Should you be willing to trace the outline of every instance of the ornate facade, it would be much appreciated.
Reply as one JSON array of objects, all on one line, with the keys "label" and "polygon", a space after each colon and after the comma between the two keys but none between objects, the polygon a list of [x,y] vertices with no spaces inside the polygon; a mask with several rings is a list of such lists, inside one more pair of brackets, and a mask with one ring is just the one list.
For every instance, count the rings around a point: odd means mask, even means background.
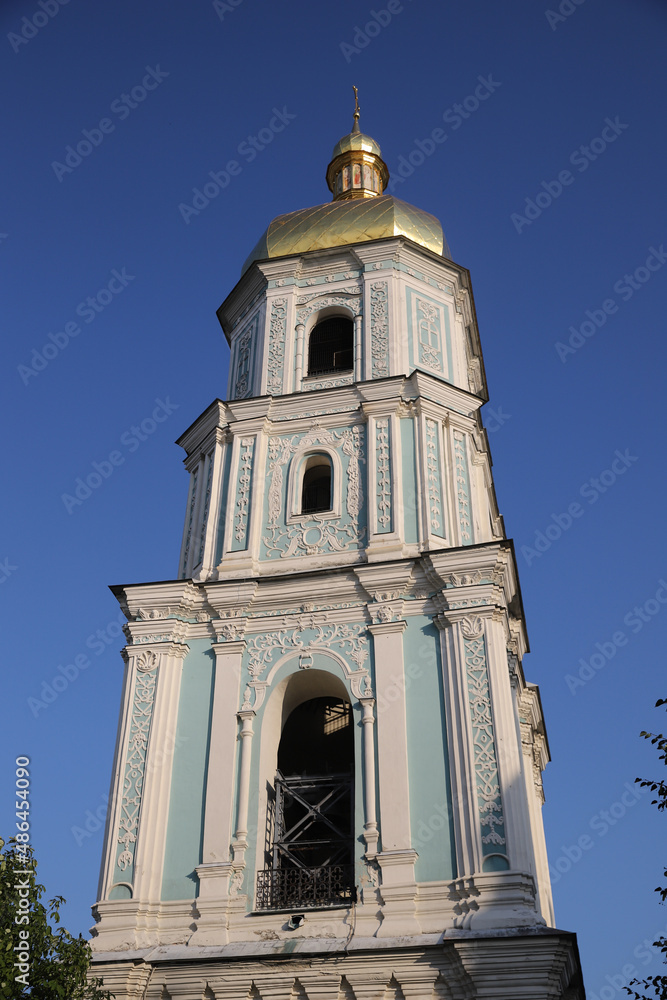
[{"label": "ornate facade", "polygon": [[127,998],[475,998],[578,998],[583,996],[574,935],[555,929],[541,812],[548,749],[537,687],[525,680],[521,663],[527,644],[515,559],[496,504],[488,444],[479,411],[488,396],[468,272],[451,260],[437,219],[380,192],[389,178],[376,142],[359,132],[357,113],[353,131],[336,145],[327,176],[334,202],[273,220],[217,314],[231,348],[228,402],[216,400],[181,437],[190,485],[177,581],[116,588],[126,619],[125,682],[93,942],[95,971],[119,1000]]}]

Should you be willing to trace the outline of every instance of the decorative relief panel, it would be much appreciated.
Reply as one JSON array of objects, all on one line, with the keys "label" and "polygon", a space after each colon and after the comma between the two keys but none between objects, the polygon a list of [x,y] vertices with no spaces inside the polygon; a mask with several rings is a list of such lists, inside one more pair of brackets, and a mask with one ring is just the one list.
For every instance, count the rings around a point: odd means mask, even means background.
[{"label": "decorative relief panel", "polygon": [[252,470],[255,438],[241,438],[240,443],[239,469],[233,520],[233,528],[231,550],[236,551],[247,549],[247,536],[249,516],[249,508],[251,491]]},{"label": "decorative relief panel", "polygon": [[271,307],[267,372],[267,391],[268,395],[279,394],[284,391],[284,359],[286,332],[287,300],[283,298],[273,299]]},{"label": "decorative relief panel", "polygon": [[197,488],[199,472],[199,466],[192,472],[190,502],[188,512],[188,518],[182,568],[182,576],[186,575],[190,550],[194,517],[197,499]]},{"label": "decorative relief panel", "polygon": [[454,443],[454,456],[457,503],[461,540],[463,545],[470,545],[473,541],[468,460],[466,446],[465,435],[456,429],[453,433]]},{"label": "decorative relief panel", "polygon": [[390,428],[389,417],[377,419],[375,423],[376,494],[376,507],[377,533],[386,533],[392,531],[392,520],[391,497],[392,488],[390,454]]},{"label": "decorative relief panel", "polygon": [[462,619],[460,628],[464,641],[464,652],[470,713],[472,728],[476,785],[483,855],[496,854],[506,854],[505,828],[501,792],[499,782],[494,727],[492,718],[483,620],[477,616]]},{"label": "decorative relief panel", "polygon": [[304,379],[301,387],[303,391],[310,391],[342,386],[352,384],[354,380],[353,374],[348,374],[335,378],[330,378],[314,382]]},{"label": "decorative relief panel", "polygon": [[[268,452],[268,476],[269,480],[267,516],[267,529],[262,539],[266,558],[286,558],[303,555],[316,555],[333,552],[341,552],[361,546],[367,529],[360,524],[360,513],[363,503],[363,493],[359,463],[365,461],[363,454],[363,429],[357,426],[334,432],[315,424],[305,436],[276,437],[270,438]],[[294,454],[318,443],[339,449],[347,459],[346,472],[345,508],[349,518],[333,518],[325,514],[304,516],[295,523],[285,523],[286,495],[284,469]]]},{"label": "decorative relief panel", "polygon": [[388,283],[379,281],[371,283],[371,335],[372,379],[388,377],[390,373],[389,358],[388,292]]},{"label": "decorative relief panel", "polygon": [[195,564],[198,565],[202,562],[204,550],[205,538],[207,524],[211,497],[211,492],[213,468],[213,452],[207,458],[208,465],[204,501],[204,506],[200,534],[198,555]]},{"label": "decorative relief panel", "polygon": [[443,372],[442,357],[442,332],[440,324],[439,309],[429,301],[416,298],[418,342],[418,355],[420,364],[439,373]]},{"label": "decorative relief panel", "polygon": [[368,670],[365,664],[369,656],[367,629],[365,623],[343,624],[328,624],[316,621],[312,615],[305,613],[287,617],[284,629],[274,632],[266,632],[246,637],[248,673],[252,679],[251,684],[259,693],[267,681],[261,676],[284,655],[291,652],[299,653],[299,669],[307,669],[312,666],[314,653],[320,650],[334,650],[340,653],[345,665],[344,669],[355,697],[373,697]]},{"label": "decorative relief panel", "polygon": [[136,841],[146,765],[146,758],[154,706],[158,658],[152,650],[146,650],[136,658],[136,677],[127,750],[124,768],[118,835],[118,851],[114,881],[133,882]]},{"label": "decorative relief panel", "polygon": [[441,456],[438,422],[432,419],[426,419],[425,423],[426,435],[426,450],[428,513],[430,533],[445,538],[445,532],[442,493]]},{"label": "decorative relief panel", "polygon": [[297,323],[305,323],[312,313],[333,306],[340,305],[348,307],[356,315],[361,312],[361,286],[356,285],[348,288],[340,289],[335,295],[316,292],[298,297],[297,302],[298,309],[297,314]]},{"label": "decorative relief panel", "polygon": [[444,304],[407,288],[406,297],[408,312],[408,328],[412,366],[421,368],[436,375],[450,379],[452,370],[451,353],[447,311]]},{"label": "decorative relief panel", "polygon": [[249,393],[250,373],[250,363],[252,332],[252,328],[248,328],[241,336],[239,340],[237,352],[237,370],[236,379],[233,396],[237,399],[244,398]]}]

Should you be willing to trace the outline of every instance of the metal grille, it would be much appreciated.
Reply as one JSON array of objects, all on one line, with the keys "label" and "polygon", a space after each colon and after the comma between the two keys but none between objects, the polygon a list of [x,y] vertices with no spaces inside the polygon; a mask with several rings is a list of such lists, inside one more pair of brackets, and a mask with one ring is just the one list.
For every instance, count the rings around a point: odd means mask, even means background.
[{"label": "metal grille", "polygon": [[331,510],[331,465],[325,465],[306,470],[303,481],[301,514],[314,513]]},{"label": "metal grille", "polygon": [[310,869],[292,868],[273,869],[257,872],[257,909],[282,909],[333,906],[354,902],[356,898],[356,890],[354,884],[354,865],[336,865]]},{"label": "metal grille", "polygon": [[309,870],[350,863],[353,838],[352,797],[352,775],[303,776],[284,777],[279,771],[275,781],[275,827],[272,854],[273,868],[298,868]]},{"label": "metal grille", "polygon": [[[257,873],[257,909],[301,908],[342,905],[355,901],[353,853],[353,780],[351,774],[286,777],[277,772],[271,811],[272,830],[267,845],[266,870]],[[330,721],[341,723],[333,715]]]},{"label": "metal grille", "polygon": [[351,370],[353,366],[353,351],[354,329],[353,322],[343,317],[331,317],[318,324],[311,333],[309,342],[308,363],[308,374],[311,376]]}]

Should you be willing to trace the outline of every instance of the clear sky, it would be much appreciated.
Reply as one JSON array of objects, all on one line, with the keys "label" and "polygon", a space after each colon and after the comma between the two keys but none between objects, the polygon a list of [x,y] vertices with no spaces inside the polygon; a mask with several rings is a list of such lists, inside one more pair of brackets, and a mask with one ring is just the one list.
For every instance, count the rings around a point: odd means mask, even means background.
[{"label": "clear sky", "polygon": [[[330,200],[324,177],[332,146],[352,126],[352,83],[359,86],[362,128],[380,142],[397,195],[441,218],[455,260],[471,270],[491,398],[485,409],[500,507],[517,552],[532,652],[524,662],[528,678],[540,684],[553,761],[547,768],[545,817],[558,927],[577,931],[588,994],[613,1000],[629,972],[660,973],[659,959],[643,946],[667,928],[667,914],[654,891],[667,858],[665,817],[631,792],[635,776],[660,773],[655,753],[637,734],[665,723],[653,702],[666,694],[667,558],[665,547],[664,399],[667,214],[665,159],[667,5],[661,0],[494,0],[339,3],[186,0],[4,1],[0,13],[0,79],[5,157],[0,212],[3,336],[2,394],[6,429],[0,578],[3,626],[0,834],[13,832],[13,758],[25,754],[33,760],[34,842],[48,893],[68,898],[64,922],[74,932],[90,927],[103,837],[93,817],[103,812],[113,757],[122,674],[117,604],[107,585],[175,578],[188,481],[174,440],[226,386],[228,351],[214,312],[238,279],[241,264],[274,215]],[[109,474],[79,503],[65,500],[96,464]],[[224,186],[209,203],[187,210],[213,171]],[[279,113],[283,130],[263,133]]]}]

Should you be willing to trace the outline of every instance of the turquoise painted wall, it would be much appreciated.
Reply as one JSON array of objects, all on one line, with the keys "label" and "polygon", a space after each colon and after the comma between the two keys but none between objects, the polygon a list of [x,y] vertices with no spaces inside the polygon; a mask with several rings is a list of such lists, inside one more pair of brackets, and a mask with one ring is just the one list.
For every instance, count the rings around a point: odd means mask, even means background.
[{"label": "turquoise painted wall", "polygon": [[198,881],[194,869],[201,862],[205,792],[215,664],[215,658],[208,639],[189,641],[190,651],[183,665],[173,765],[170,802],[161,899],[166,900],[192,899],[198,892]]},{"label": "turquoise painted wall", "polygon": [[456,866],[452,817],[452,806],[438,630],[426,616],[407,617],[407,627],[403,635],[406,688],[406,712],[412,845],[419,855],[415,869],[417,881],[435,881],[456,878]]}]

